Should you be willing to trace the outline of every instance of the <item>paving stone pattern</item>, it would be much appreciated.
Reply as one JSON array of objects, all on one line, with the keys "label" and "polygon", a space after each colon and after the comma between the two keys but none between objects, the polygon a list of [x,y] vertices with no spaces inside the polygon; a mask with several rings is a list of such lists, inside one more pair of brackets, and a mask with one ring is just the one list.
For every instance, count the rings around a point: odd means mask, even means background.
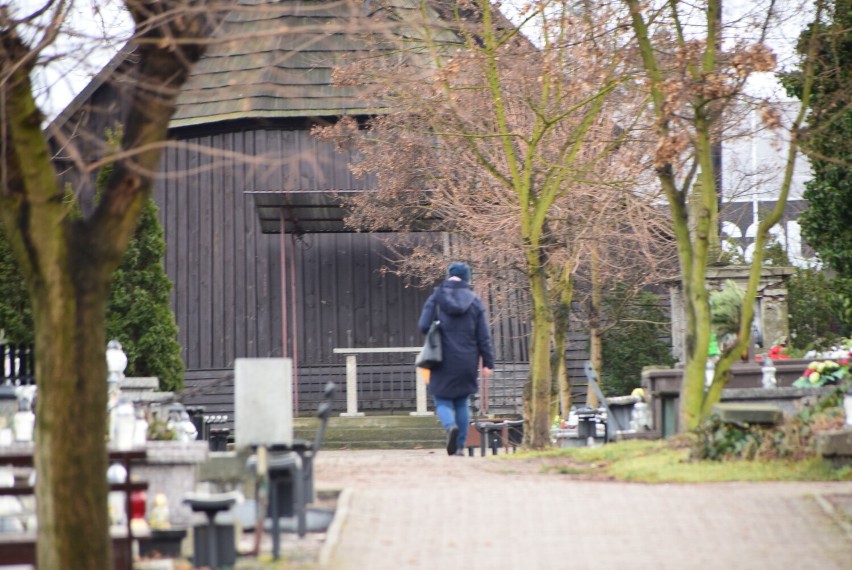
[{"label": "paving stone pattern", "polygon": [[349,504],[343,507],[343,527],[331,550],[329,567],[336,570],[429,569],[547,570],[572,569],[690,569],[761,570],[770,569],[827,570],[852,568],[852,541],[847,524],[841,524],[822,507],[818,497],[852,497],[852,482],[806,483],[638,484],[574,479],[555,473],[542,473],[539,464],[478,457],[448,457],[440,450],[396,450],[392,451],[324,451],[319,454],[315,473],[318,486],[351,489]]}]

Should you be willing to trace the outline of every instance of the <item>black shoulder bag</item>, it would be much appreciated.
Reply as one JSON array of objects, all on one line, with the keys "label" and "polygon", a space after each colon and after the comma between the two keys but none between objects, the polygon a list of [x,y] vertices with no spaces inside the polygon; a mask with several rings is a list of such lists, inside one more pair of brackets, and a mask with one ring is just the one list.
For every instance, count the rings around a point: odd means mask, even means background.
[{"label": "black shoulder bag", "polygon": [[440,321],[439,319],[440,315],[436,299],[435,310],[435,315],[429,329],[426,334],[424,345],[417,357],[414,365],[419,368],[433,369],[439,366],[442,361],[442,351]]}]

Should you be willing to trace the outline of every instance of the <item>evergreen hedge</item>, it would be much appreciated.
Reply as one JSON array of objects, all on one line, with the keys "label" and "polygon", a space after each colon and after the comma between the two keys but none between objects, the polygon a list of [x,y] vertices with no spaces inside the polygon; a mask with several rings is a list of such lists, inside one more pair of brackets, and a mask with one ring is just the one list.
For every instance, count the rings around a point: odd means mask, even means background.
[{"label": "evergreen hedge", "polygon": [[[107,311],[106,338],[119,340],[128,357],[127,376],[156,376],[161,390],[178,391],[183,388],[184,366],[177,337],[178,330],[169,299],[171,284],[162,265],[165,252],[164,232],[159,222],[157,205],[149,199],[141,214],[136,231],[125,253],[121,264],[114,274]],[[29,298],[24,282],[5,235],[0,231],[0,328],[4,331],[7,342],[28,344],[33,342],[33,324]],[[99,181],[108,175],[108,167],[102,171]]]}]

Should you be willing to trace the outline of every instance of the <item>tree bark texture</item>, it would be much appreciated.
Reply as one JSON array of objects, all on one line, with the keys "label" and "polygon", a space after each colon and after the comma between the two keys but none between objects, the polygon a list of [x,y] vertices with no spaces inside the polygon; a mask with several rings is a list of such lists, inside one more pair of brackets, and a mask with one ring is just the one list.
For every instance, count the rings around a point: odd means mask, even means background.
[{"label": "tree bark texture", "polygon": [[[56,177],[29,78],[35,56],[13,28],[2,31],[0,59],[4,80],[2,84],[2,186],[0,190],[0,220],[26,281],[32,303],[35,328],[35,369],[38,388],[35,458],[38,529],[37,559],[40,569],[102,570],[113,567],[107,505],[107,399],[105,349],[105,312],[110,280],[132,235],[141,208],[148,197],[179,89],[202,51],[199,44],[190,41],[178,47],[173,42],[181,38],[201,39],[207,32],[207,14],[178,14],[187,4],[179,2],[127,2],[142,32],[137,37],[138,75],[120,149],[122,153],[90,219],[77,218],[74,197],[64,195]],[[148,18],[159,23],[146,28]]]},{"label": "tree bark texture", "polygon": [[550,356],[551,344],[552,316],[547,291],[545,278],[541,267],[530,261],[530,257],[538,257],[538,251],[528,254],[528,268],[531,287],[531,299],[533,316],[532,322],[530,358],[531,392],[531,415],[528,419],[529,435],[526,442],[531,448],[540,449],[550,446],[551,378]]}]

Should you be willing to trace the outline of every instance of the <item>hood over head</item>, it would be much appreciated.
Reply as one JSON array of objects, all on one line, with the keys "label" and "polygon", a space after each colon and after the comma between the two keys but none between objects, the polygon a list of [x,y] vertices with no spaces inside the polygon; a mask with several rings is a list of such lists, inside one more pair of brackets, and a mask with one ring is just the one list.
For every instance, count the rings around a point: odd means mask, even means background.
[{"label": "hood over head", "polygon": [[475,300],[476,296],[468,283],[460,280],[451,280],[447,279],[440,286],[436,288],[437,300],[440,310],[450,315],[462,314],[466,312]]}]

